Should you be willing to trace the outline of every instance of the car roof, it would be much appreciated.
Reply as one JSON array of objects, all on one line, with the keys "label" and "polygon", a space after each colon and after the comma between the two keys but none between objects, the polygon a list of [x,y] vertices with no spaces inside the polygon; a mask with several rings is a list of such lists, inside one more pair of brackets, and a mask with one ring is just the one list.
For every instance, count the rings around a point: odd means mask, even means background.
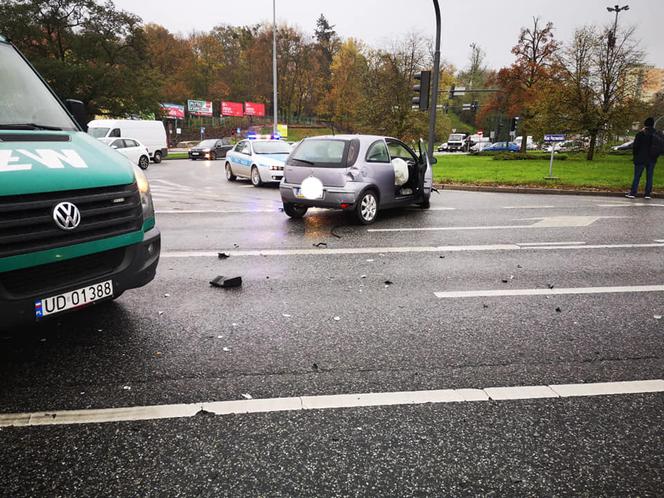
[{"label": "car roof", "polygon": [[383,139],[395,139],[392,137],[380,135],[373,135],[351,134],[341,134],[339,135],[326,135],[307,137],[302,140],[328,139],[347,140],[357,139],[363,142],[372,141]]}]

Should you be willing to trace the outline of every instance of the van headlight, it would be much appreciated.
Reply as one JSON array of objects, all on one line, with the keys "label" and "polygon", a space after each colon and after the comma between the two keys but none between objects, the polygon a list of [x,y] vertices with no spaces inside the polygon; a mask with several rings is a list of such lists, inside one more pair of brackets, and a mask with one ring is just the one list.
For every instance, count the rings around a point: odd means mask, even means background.
[{"label": "van headlight", "polygon": [[134,174],[140,195],[141,202],[143,213],[143,219],[145,220],[154,217],[154,209],[148,180],[144,172],[135,166],[134,169]]}]

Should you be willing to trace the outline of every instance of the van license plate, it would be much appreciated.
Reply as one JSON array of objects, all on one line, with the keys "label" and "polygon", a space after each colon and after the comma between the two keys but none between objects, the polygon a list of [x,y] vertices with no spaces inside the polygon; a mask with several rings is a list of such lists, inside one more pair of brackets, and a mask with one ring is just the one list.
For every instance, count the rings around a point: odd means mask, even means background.
[{"label": "van license plate", "polygon": [[37,319],[41,318],[111,297],[113,296],[113,287],[112,280],[108,280],[103,282],[58,295],[36,300],[35,303],[35,314]]}]

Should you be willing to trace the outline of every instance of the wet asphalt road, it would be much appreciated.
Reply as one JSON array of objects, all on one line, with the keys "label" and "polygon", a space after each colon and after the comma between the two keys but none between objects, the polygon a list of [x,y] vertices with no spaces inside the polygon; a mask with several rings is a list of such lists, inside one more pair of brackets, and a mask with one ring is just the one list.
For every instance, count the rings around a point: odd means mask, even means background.
[{"label": "wet asphalt road", "polygon": [[[439,298],[433,293],[453,291],[663,285],[664,202],[597,197],[508,194],[443,191],[433,197],[431,211],[415,208],[384,213],[372,227],[353,226],[341,212],[312,211],[301,221],[289,220],[280,210],[278,188],[255,189],[246,182],[226,183],[222,162],[166,161],[149,169],[162,237],[162,256],[156,280],[147,287],[125,293],[120,299],[34,327],[0,333],[0,413],[186,403],[289,396],[663,379],[664,328],[664,292],[566,295]],[[0,429],[0,495],[236,495],[657,495],[663,490],[664,470],[662,443],[664,397],[661,393],[415,406],[356,408],[82,425]],[[243,276],[241,290],[212,289],[207,282],[216,275]],[[252,250],[282,249],[279,255],[253,255]],[[217,260],[217,251],[230,252],[230,259]],[[319,251],[305,255],[288,252],[302,249]]]}]

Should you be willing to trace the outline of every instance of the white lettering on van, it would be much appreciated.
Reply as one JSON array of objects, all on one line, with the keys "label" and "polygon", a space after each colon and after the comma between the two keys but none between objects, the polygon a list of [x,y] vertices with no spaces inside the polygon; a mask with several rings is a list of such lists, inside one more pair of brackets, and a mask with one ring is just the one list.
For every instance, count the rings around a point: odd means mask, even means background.
[{"label": "white lettering on van", "polygon": [[61,169],[65,167],[63,163],[66,163],[75,168],[87,168],[88,166],[85,162],[75,150],[71,149],[53,150],[55,149],[36,149],[35,153],[22,149],[18,149],[17,151],[29,158],[42,164],[51,169]]},{"label": "white lettering on van", "polygon": [[17,171],[30,170],[33,166],[30,164],[9,164],[15,162],[19,160],[20,158],[12,155],[12,150],[0,150],[0,173],[5,172]]}]

